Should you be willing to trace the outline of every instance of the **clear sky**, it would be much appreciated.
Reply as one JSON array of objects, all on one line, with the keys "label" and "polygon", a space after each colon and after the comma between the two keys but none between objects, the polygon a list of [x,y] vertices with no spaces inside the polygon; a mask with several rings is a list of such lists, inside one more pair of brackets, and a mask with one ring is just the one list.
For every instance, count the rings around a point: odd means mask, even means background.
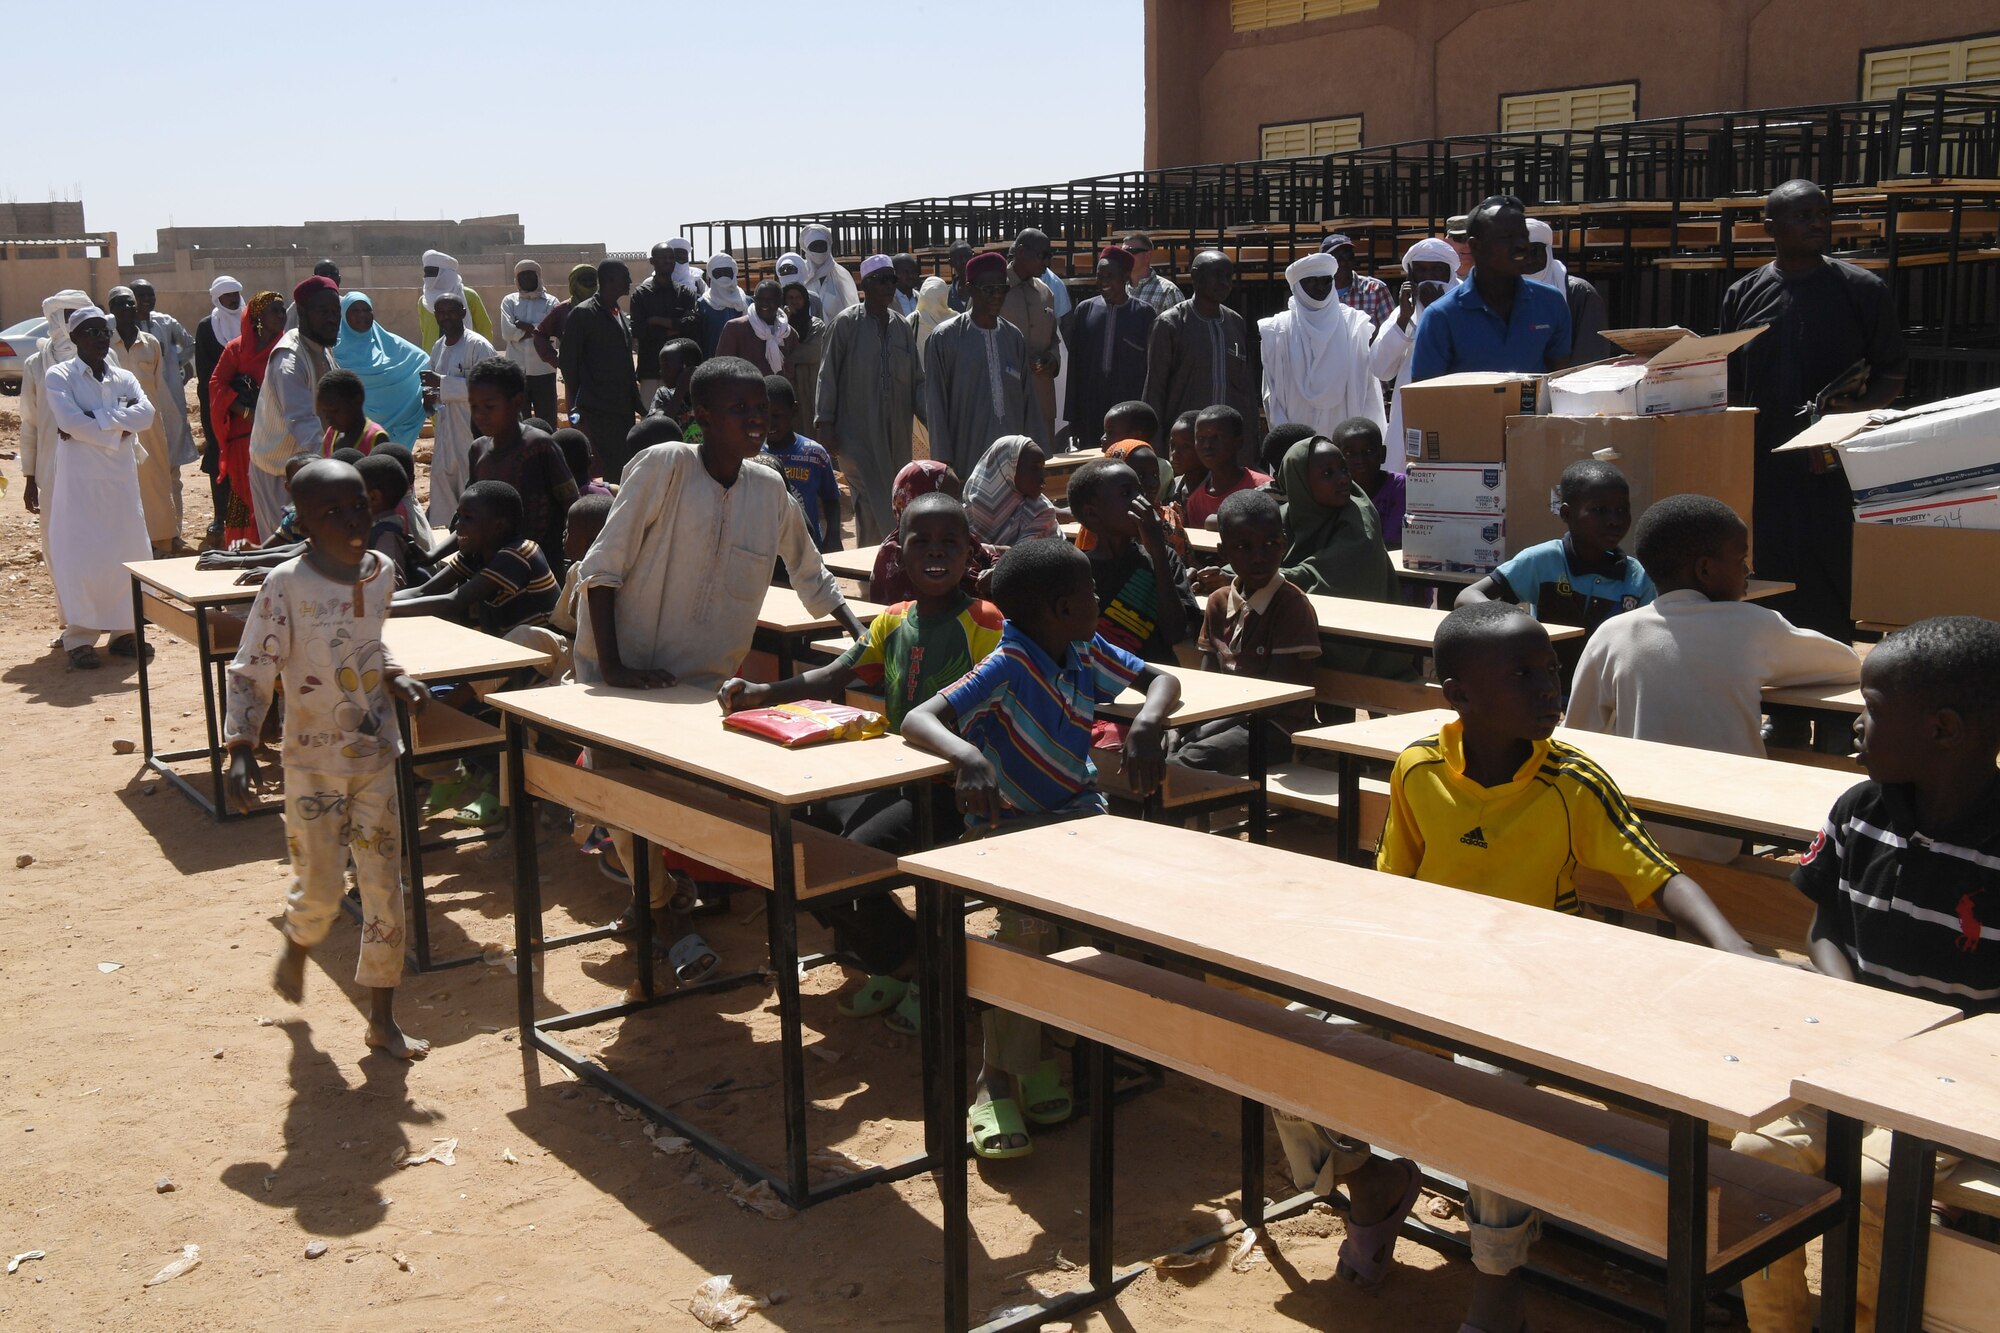
[{"label": "clear sky", "polygon": [[641,250],[688,221],[867,205],[917,196],[1047,182],[1139,167],[1143,150],[1142,0],[1017,0],[1006,6],[879,0],[858,4],[772,0],[718,4],[494,0],[461,6],[356,0],[330,7],[237,4],[23,3],[4,20],[9,131],[0,194],[17,202],[82,198],[90,228],[119,232],[121,257],[153,249],[158,226],[281,224],[349,218],[452,218],[518,212],[531,243],[603,242],[616,250]]}]

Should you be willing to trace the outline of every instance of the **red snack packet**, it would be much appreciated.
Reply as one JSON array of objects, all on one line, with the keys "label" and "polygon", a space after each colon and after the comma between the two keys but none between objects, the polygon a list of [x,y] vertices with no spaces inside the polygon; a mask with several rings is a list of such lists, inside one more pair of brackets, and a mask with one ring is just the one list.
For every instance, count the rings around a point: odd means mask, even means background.
[{"label": "red snack packet", "polygon": [[723,717],[723,724],[727,727],[775,741],[789,749],[834,740],[862,740],[881,735],[886,731],[886,718],[881,714],[825,700],[802,700],[771,707],[739,711]]}]

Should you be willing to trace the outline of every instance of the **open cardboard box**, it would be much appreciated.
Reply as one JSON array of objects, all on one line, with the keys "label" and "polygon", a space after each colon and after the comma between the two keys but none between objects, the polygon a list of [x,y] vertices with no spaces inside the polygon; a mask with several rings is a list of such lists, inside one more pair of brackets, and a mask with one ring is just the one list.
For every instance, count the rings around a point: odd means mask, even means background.
[{"label": "open cardboard box", "polygon": [[1551,373],[1547,378],[1548,413],[1559,416],[1648,416],[1721,410],[1728,405],[1728,356],[1763,333],[1765,325],[1732,333],[1701,337],[1684,328],[1607,330],[1604,336],[1628,355]]},{"label": "open cardboard box", "polygon": [[1397,389],[1402,407],[1404,457],[1408,463],[1500,463],[1504,460],[1506,425],[1510,417],[1547,411],[1543,375],[1522,373],[1466,372],[1436,377]]},{"label": "open cardboard box", "polygon": [[1837,452],[1857,504],[1965,489],[2000,482],[2000,390],[1989,390],[1907,409],[1825,415],[1776,451],[1785,452],[1831,447]]},{"label": "open cardboard box", "polygon": [[1857,522],[1853,531],[1851,614],[1856,621],[1899,626],[1938,615],[1974,615],[2000,621],[2000,580],[1981,573],[2000,567],[2000,531]]},{"label": "open cardboard box", "polygon": [[1507,424],[1508,544],[1513,554],[1562,535],[1565,527],[1554,511],[1554,494],[1561,472],[1572,463],[1596,457],[1617,467],[1628,480],[1634,522],[1654,500],[1681,493],[1701,493],[1725,502],[1749,523],[1754,493],[1754,408],[1735,408],[1715,413],[1637,417],[1512,417]]}]

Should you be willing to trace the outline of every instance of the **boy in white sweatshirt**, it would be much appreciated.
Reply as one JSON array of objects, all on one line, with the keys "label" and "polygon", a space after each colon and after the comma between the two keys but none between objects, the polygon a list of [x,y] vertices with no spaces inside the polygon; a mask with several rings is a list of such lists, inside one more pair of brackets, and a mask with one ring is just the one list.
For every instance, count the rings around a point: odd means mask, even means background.
[{"label": "boy in white sweatshirt", "polygon": [[[1605,621],[1585,646],[1572,683],[1565,724],[1572,728],[1737,754],[1763,757],[1761,693],[1765,687],[1857,683],[1861,660],[1850,646],[1793,625],[1774,610],[1741,600],[1748,581],[1749,536],[1745,524],[1726,504],[1707,496],[1685,494],[1664,498],[1645,511],[1636,528],[1635,553],[1659,592],[1655,602]],[[1742,850],[1738,839],[1662,828],[1655,839],[1671,854],[1724,863]]]}]

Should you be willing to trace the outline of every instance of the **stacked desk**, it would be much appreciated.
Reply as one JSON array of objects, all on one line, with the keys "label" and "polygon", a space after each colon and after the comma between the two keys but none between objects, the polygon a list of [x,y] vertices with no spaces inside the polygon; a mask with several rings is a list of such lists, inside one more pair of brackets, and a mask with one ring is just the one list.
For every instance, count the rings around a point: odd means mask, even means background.
[{"label": "stacked desk", "polygon": [[[228,810],[223,788],[225,761],[221,733],[226,686],[225,667],[238,648],[242,618],[226,614],[230,607],[247,607],[257,595],[257,586],[240,583],[241,569],[200,570],[192,557],[129,562],[124,566],[131,576],[137,656],[143,766],[159,774],[218,822],[246,817]],[[151,680],[145,644],[147,624],[156,624],[197,649],[207,747],[159,754],[154,747]],[[203,759],[208,767],[209,790],[204,794],[170,767],[172,763]],[[269,802],[251,813],[274,813],[280,806]]]}]

